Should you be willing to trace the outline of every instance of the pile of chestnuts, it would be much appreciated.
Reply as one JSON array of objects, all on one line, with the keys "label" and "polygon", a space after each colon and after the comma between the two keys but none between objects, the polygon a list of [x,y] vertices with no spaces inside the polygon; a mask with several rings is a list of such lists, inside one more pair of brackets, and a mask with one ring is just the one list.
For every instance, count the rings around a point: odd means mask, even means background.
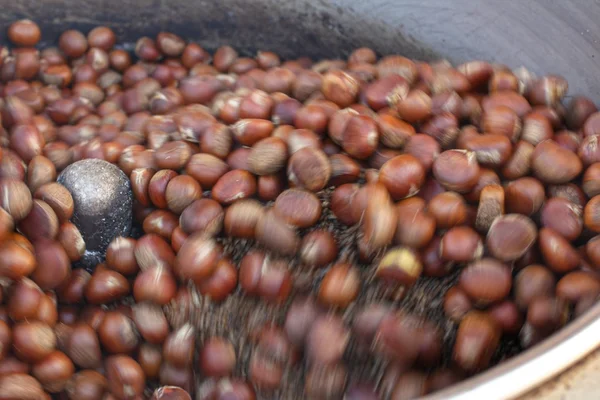
[{"label": "pile of chestnuts", "polygon": [[[57,47],[36,48],[42,34],[36,22],[20,19],[7,28],[13,48],[0,47],[0,399],[120,400],[411,399],[438,390],[480,372],[507,356],[502,348],[526,349],[544,339],[592,306],[600,293],[600,114],[591,99],[578,96],[565,99],[568,83],[560,76],[537,77],[527,71],[476,60],[453,67],[447,60],[427,64],[396,55],[379,57],[369,48],[356,49],[346,60],[283,60],[268,50],[246,58],[227,45],[212,53],[169,32],[138,39],[132,54],[117,45],[115,33],[107,27],[61,33]],[[73,221],[74,201],[69,191],[56,181],[57,174],[77,160],[99,158],[117,165],[130,179],[135,200],[133,212],[140,235],[113,239],[102,263],[91,270],[73,267],[85,251],[86,244]]]}]

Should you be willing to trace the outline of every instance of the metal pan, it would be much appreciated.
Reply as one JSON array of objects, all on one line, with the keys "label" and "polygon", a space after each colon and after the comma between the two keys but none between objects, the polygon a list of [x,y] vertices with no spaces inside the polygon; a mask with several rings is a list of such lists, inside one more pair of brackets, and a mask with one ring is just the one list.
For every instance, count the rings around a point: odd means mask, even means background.
[{"label": "metal pan", "polygon": [[[290,1],[268,0],[92,0],[83,2],[78,0],[12,1],[0,0],[0,25],[6,27],[12,20],[27,17],[41,24],[45,43],[54,42],[61,31],[69,27],[86,31],[99,24],[111,26],[118,33],[120,40],[155,34],[162,30],[170,30],[197,41],[210,49],[227,43],[247,53],[252,53],[259,49],[270,49],[286,57],[305,55],[316,57],[342,56],[358,46],[370,46],[382,54],[397,53],[425,60],[447,58],[454,62],[472,59],[483,59],[505,63],[511,67],[526,66],[536,73],[555,73],[565,76],[570,82],[570,93],[586,94],[600,103],[600,76],[597,72],[600,59],[600,30],[596,29],[600,16],[600,2],[595,0],[375,0],[361,2],[354,0],[298,0]],[[492,369],[442,392],[431,395],[426,399],[507,399],[516,397],[537,386],[580,360],[600,345],[600,304],[544,342]]]}]

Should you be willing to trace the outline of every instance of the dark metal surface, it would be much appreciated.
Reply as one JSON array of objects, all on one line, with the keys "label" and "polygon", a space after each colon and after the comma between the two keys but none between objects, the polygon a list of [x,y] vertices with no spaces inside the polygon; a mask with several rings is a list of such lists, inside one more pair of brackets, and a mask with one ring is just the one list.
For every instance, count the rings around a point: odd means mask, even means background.
[{"label": "dark metal surface", "polygon": [[81,262],[82,266],[88,269],[94,268],[96,264],[103,261],[105,250],[112,239],[117,236],[128,236],[131,230],[132,220],[132,208],[133,196],[129,179],[118,167],[103,160],[87,159],[71,164],[58,176],[58,182],[64,185],[72,194],[75,207],[72,221],[79,229],[86,243],[86,252]]},{"label": "dark metal surface", "polygon": [[0,0],[0,22],[4,27],[16,18],[29,17],[42,25],[46,43],[54,41],[65,28],[74,27],[86,31],[100,23],[116,28],[121,40],[131,40],[142,35],[153,35],[162,30],[171,30],[211,48],[228,43],[248,54],[262,48],[274,50],[286,57],[305,55],[316,57],[345,55],[353,48],[364,45],[372,47],[382,54],[399,53],[422,59],[444,57],[456,62],[478,58],[506,63],[513,67],[524,65],[539,73],[558,73],[567,77],[571,85],[570,93],[585,93],[600,102],[600,76],[596,72],[600,46],[600,30],[596,28],[600,15],[599,0],[377,0],[364,1],[348,0],[136,0],[50,0],[44,1],[26,0],[14,1]]}]

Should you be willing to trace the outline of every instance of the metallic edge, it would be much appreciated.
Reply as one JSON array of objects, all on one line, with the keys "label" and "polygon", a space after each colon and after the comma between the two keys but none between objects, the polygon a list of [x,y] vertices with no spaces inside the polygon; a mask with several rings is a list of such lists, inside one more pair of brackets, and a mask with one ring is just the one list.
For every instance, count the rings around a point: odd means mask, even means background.
[{"label": "metallic edge", "polygon": [[420,398],[424,400],[497,400],[513,399],[530,391],[581,360],[587,355],[600,346],[600,302],[585,313],[558,332],[539,344],[485,372],[479,374],[467,380],[442,391]]}]

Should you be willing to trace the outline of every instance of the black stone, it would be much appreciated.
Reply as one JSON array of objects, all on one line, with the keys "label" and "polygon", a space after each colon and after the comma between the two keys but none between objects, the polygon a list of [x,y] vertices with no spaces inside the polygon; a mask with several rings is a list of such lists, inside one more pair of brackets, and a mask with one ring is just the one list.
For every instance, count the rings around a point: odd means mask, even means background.
[{"label": "black stone", "polygon": [[73,163],[61,172],[57,180],[71,192],[74,202],[74,214],[71,221],[78,227],[86,244],[86,251],[79,264],[89,270],[93,269],[97,264],[104,261],[105,251],[112,239],[118,236],[127,236],[131,233],[132,221],[132,210],[133,196],[129,179],[118,167],[105,161],[96,159],[87,159]]}]

